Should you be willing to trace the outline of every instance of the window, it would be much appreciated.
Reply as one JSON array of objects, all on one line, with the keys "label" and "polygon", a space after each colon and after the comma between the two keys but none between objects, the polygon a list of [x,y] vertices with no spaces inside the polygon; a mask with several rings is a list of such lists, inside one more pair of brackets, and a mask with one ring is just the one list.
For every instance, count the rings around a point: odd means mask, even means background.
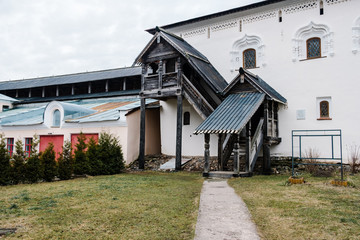
[{"label": "window", "polygon": [[321,0],[320,3],[320,15],[323,15],[324,13],[323,1]]},{"label": "window", "polygon": [[316,120],[332,120],[331,115],[332,115],[331,98],[332,97],[319,97],[321,98],[317,98],[317,109],[318,119]]},{"label": "window", "polygon": [[176,59],[174,58],[172,59],[170,59],[165,62],[165,73],[171,73],[176,72]]},{"label": "window", "polygon": [[243,67],[246,69],[255,68],[256,66],[256,53],[255,49],[248,49],[243,52]]},{"label": "window", "polygon": [[32,146],[32,138],[25,138],[25,155],[26,157],[30,157]]},{"label": "window", "polygon": [[316,38],[318,37],[314,38],[311,38],[307,40],[307,57],[308,59],[313,58],[317,58],[321,57],[321,42],[320,38]]},{"label": "window", "polygon": [[327,101],[321,101],[320,104],[320,118],[329,118],[329,102]]},{"label": "window", "polygon": [[183,125],[190,125],[190,112],[186,111],[185,113],[184,111]]},{"label": "window", "polygon": [[278,14],[279,20],[279,22],[282,22],[282,12],[283,11],[279,10]]},{"label": "window", "polygon": [[57,108],[53,113],[53,127],[60,127],[60,121],[61,119],[60,112]]},{"label": "window", "polygon": [[14,148],[14,138],[7,138],[7,149],[10,156],[11,157],[12,157]]}]

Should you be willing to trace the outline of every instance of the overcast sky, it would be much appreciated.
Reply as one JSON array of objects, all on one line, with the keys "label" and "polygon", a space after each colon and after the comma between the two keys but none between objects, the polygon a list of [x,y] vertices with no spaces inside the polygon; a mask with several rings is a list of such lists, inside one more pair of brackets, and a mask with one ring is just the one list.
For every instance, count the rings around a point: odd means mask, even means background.
[{"label": "overcast sky", "polygon": [[260,1],[261,0],[183,0],[179,1],[167,0],[68,0],[0,0],[0,81],[56,75],[107,69],[130,66],[152,36],[143,30],[164,25],[237,7]]}]

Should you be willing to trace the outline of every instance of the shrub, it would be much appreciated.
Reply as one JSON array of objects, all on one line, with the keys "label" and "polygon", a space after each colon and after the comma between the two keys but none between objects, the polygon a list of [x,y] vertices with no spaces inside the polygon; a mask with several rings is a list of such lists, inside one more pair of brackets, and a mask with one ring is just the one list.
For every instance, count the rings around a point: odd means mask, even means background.
[{"label": "shrub", "polygon": [[0,185],[5,185],[9,184],[10,180],[11,173],[10,158],[9,154],[8,154],[6,146],[5,139],[2,134],[1,136],[0,134]]},{"label": "shrub", "polygon": [[57,173],[56,163],[55,158],[55,154],[54,147],[53,143],[50,142],[47,147],[41,155],[40,154],[41,167],[43,179],[46,181],[53,181]]},{"label": "shrub", "polygon": [[24,173],[25,163],[25,156],[24,149],[23,151],[24,146],[21,140],[17,140],[15,143],[15,153],[13,154],[13,158],[11,162],[12,167],[11,174],[11,179],[14,184],[17,184],[23,182],[25,179]]},{"label": "shrub", "polygon": [[91,137],[88,143],[88,146],[86,154],[87,160],[89,164],[89,174],[94,176],[102,174],[103,165],[101,161],[98,156],[99,146],[94,139],[94,138]]},{"label": "shrub", "polygon": [[73,173],[74,169],[74,159],[72,153],[71,141],[65,141],[62,153],[59,158],[58,161],[58,171],[59,177],[60,179],[65,180],[70,179]]},{"label": "shrub", "polygon": [[349,162],[348,160],[351,169],[351,173],[354,174],[358,172],[360,168],[360,147],[356,145],[353,145],[348,148],[349,156]]},{"label": "shrub", "polygon": [[39,143],[38,137],[35,135],[33,138],[30,156],[26,161],[25,166],[25,171],[24,173],[26,182],[35,183],[39,181],[42,177],[41,171],[41,167],[39,155],[37,151],[37,147]]},{"label": "shrub", "polygon": [[85,142],[86,138],[84,134],[80,133],[80,134],[77,139],[78,141],[78,143],[74,146],[76,147],[75,152],[75,156],[74,173],[80,175],[89,173],[89,165],[87,160],[85,151],[87,146]]},{"label": "shrub", "polygon": [[313,158],[319,158],[320,156],[320,154],[318,150],[313,148],[310,148],[306,150],[304,156],[305,156],[303,161],[309,165],[305,165],[305,170],[312,175],[314,175],[318,172],[319,168],[319,166],[315,164],[317,164],[317,160]]},{"label": "shrub", "polygon": [[121,147],[118,141],[115,137],[108,133],[101,133],[99,140],[99,147],[98,154],[99,158],[103,165],[102,174],[113,174],[120,173],[124,168],[124,163],[122,151]]}]

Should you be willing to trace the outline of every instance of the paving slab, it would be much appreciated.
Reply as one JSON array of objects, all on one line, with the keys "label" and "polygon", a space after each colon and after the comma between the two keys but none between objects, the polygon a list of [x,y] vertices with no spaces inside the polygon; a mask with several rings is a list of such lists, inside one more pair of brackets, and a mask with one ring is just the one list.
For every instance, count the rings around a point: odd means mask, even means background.
[{"label": "paving slab", "polygon": [[225,179],[209,179],[204,181],[204,182],[200,198],[200,203],[198,216],[195,233],[195,240],[241,240],[258,240],[260,238],[257,232],[256,225],[252,222],[250,214],[245,204],[239,196],[235,193],[234,189],[230,187]]}]

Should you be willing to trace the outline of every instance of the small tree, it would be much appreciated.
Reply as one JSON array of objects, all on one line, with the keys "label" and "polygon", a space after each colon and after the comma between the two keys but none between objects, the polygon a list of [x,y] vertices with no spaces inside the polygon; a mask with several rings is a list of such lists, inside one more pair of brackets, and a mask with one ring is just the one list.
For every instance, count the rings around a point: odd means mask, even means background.
[{"label": "small tree", "polygon": [[15,143],[15,153],[13,154],[12,167],[11,175],[11,179],[14,184],[17,184],[24,181],[25,180],[24,171],[25,160],[25,156],[24,149],[23,151],[24,146],[21,140],[17,140]]},{"label": "small tree", "polygon": [[9,184],[10,180],[11,173],[10,158],[9,154],[8,154],[6,146],[5,139],[1,133],[0,135],[0,185],[5,185]]},{"label": "small tree", "polygon": [[95,138],[91,137],[88,143],[88,147],[86,153],[87,160],[89,164],[89,174],[94,176],[96,175],[100,175],[102,172],[103,165],[99,158],[98,153],[99,146],[98,145],[94,139]]},{"label": "small tree", "polygon": [[108,133],[101,133],[99,140],[99,147],[98,154],[99,158],[103,165],[102,175],[103,174],[113,174],[120,173],[124,168],[124,163],[122,151],[121,146],[118,141],[115,137]]},{"label": "small tree", "polygon": [[348,160],[351,169],[351,173],[353,174],[357,173],[360,169],[360,147],[356,145],[353,145],[348,148],[349,156],[348,154],[349,162]]},{"label": "small tree", "polygon": [[59,178],[63,180],[65,180],[70,179],[73,173],[74,169],[74,159],[72,153],[72,149],[71,142],[69,141],[65,141],[63,148],[62,154],[60,156],[58,160],[58,168]]},{"label": "small tree", "polygon": [[89,165],[87,160],[85,151],[87,146],[85,142],[86,138],[84,134],[80,133],[80,134],[77,139],[78,141],[78,143],[74,146],[76,147],[75,152],[75,156],[74,173],[80,175],[89,173]]},{"label": "small tree", "polygon": [[57,173],[57,169],[56,165],[55,156],[54,146],[53,143],[50,142],[47,147],[44,151],[40,156],[41,166],[43,179],[46,181],[53,181]]},{"label": "small tree", "polygon": [[41,171],[41,167],[39,155],[37,149],[39,142],[37,135],[34,135],[32,143],[30,155],[26,162],[24,176],[25,174],[25,181],[32,183],[35,183],[39,181],[42,177]]}]

